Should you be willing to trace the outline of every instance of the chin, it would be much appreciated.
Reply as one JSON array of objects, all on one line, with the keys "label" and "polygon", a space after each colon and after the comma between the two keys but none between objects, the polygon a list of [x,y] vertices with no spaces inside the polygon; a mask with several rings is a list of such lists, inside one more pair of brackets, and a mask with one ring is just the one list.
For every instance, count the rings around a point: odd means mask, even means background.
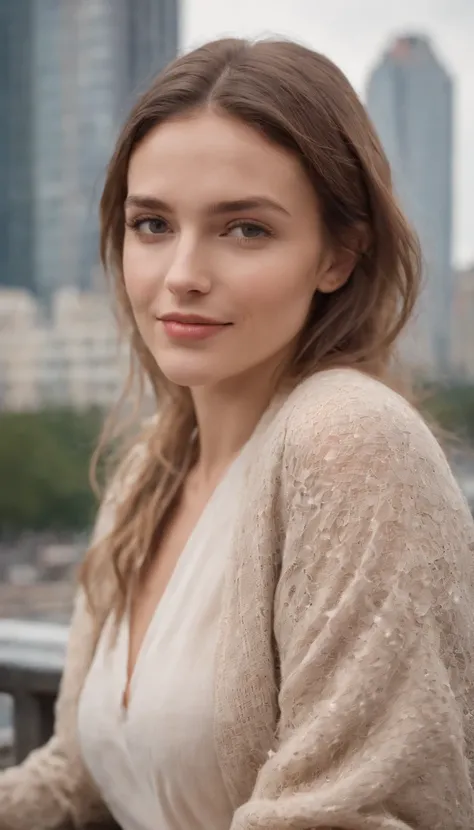
[{"label": "chin", "polygon": [[172,383],[182,387],[190,387],[213,386],[218,383],[227,379],[226,373],[221,371],[217,371],[217,367],[211,366],[204,361],[174,360],[157,360],[157,365],[164,376]]}]

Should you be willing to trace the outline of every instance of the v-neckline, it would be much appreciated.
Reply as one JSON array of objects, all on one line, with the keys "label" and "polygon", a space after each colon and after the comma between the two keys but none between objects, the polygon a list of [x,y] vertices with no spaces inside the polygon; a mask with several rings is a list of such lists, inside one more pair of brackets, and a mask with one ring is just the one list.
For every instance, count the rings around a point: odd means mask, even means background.
[{"label": "v-neckline", "polygon": [[128,717],[133,700],[133,687],[136,683],[137,675],[147,651],[157,620],[164,613],[174,586],[179,576],[191,550],[205,523],[206,519],[226,484],[243,461],[244,456],[256,433],[257,428],[231,462],[214,488],[199,515],[178,557],[162,594],[150,618],[140,645],[132,671],[129,673],[130,639],[130,608],[128,607],[122,623],[123,629],[123,644],[125,667],[125,677],[121,687],[120,705],[123,716]]},{"label": "v-neckline", "polygon": [[136,683],[137,675],[147,650],[158,617],[162,615],[170,596],[172,590],[193,545],[218,497],[233,474],[244,461],[256,439],[265,429],[269,424],[285,399],[285,395],[280,393],[275,395],[258,422],[252,434],[229,465],[215,487],[204,506],[185,543],[172,571],[170,577],[150,619],[138,650],[133,670],[129,673],[130,633],[130,610],[128,606],[121,624],[124,642],[123,646],[124,652],[125,669],[124,673],[125,677],[121,685],[120,704],[122,715],[125,719],[129,716],[131,706],[133,702],[133,687]]}]

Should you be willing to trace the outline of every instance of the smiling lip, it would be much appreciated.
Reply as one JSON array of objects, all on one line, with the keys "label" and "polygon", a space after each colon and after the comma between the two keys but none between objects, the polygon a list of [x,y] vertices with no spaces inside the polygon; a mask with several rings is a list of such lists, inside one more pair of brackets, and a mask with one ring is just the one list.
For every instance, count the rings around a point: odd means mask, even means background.
[{"label": "smiling lip", "polygon": [[169,313],[158,318],[162,324],[167,335],[173,339],[200,340],[206,339],[215,335],[231,324],[192,314],[186,315],[175,313]]}]

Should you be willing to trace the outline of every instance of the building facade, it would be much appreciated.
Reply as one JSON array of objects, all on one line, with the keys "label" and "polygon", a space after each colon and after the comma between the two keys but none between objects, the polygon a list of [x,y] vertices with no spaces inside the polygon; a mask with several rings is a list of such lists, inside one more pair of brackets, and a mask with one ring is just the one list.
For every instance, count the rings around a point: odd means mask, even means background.
[{"label": "building facade", "polygon": [[406,214],[419,234],[424,258],[424,287],[415,325],[409,336],[410,356],[424,369],[437,375],[444,375],[450,372],[452,283],[453,124],[453,84],[450,76],[437,57],[430,41],[422,36],[408,36],[395,39],[371,73],[367,91],[367,106],[391,164],[396,190]]},{"label": "building facade", "polygon": [[69,284],[88,290],[98,255],[98,205],[106,167],[121,122],[141,85],[175,56],[178,45],[178,0],[88,0],[87,4],[74,0],[35,0],[35,19],[36,53],[39,71],[36,77],[37,131],[35,140],[36,202],[38,237],[35,268],[41,293],[49,297],[61,286]]},{"label": "building facade", "polygon": [[0,140],[0,286],[15,286],[28,289],[34,288],[33,256],[35,237],[33,206],[33,147],[32,124],[33,92],[33,58],[32,54],[33,16],[32,0],[17,0],[0,3],[0,107],[1,117]]},{"label": "building facade", "polygon": [[0,293],[0,409],[19,411],[38,408],[38,385],[40,357],[43,348],[44,332],[39,323],[39,312],[37,300],[33,294],[25,290],[17,288],[1,288]]},{"label": "building facade", "polygon": [[56,293],[52,301],[50,314],[45,315],[43,304],[29,292],[16,289],[0,289],[0,409],[13,411],[36,410],[46,406],[66,406],[81,410],[94,406],[109,408],[118,400],[128,369],[128,346],[120,342],[110,303],[104,302],[103,294],[79,291],[73,288],[64,288]]}]

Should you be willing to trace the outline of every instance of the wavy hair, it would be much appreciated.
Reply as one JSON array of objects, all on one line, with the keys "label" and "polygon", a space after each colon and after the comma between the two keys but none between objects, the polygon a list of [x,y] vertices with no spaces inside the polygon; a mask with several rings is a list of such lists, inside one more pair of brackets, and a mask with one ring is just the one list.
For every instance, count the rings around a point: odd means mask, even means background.
[{"label": "wavy hair", "polygon": [[[136,375],[148,383],[160,416],[148,426],[141,444],[147,451],[129,454],[116,481],[121,482],[131,466],[128,486],[111,486],[119,492],[110,529],[88,550],[80,576],[94,613],[100,605],[104,577],[112,578],[113,589],[108,608],[119,620],[125,611],[128,593],[156,551],[158,538],[177,499],[184,479],[197,455],[196,443],[191,440],[196,424],[190,391],[172,384],[160,371],[138,332],[123,280],[124,207],[129,162],[134,150],[151,130],[173,117],[205,107],[235,117],[299,159],[316,192],[327,234],[335,244],[346,245],[352,231],[363,226],[370,241],[345,285],[332,294],[318,295],[299,338],[299,343],[285,374],[295,383],[315,372],[335,366],[354,366],[389,383],[395,342],[411,314],[418,294],[421,268],[418,242],[394,198],[389,164],[369,117],[346,77],[329,59],[294,42],[268,40],[253,42],[237,39],[225,39],[207,44],[174,60],[139,99],[123,128],[109,165],[101,203],[101,259],[112,280],[122,330],[130,343],[132,360],[125,397]],[[101,453],[116,425],[117,411],[111,412],[98,448]]]}]

